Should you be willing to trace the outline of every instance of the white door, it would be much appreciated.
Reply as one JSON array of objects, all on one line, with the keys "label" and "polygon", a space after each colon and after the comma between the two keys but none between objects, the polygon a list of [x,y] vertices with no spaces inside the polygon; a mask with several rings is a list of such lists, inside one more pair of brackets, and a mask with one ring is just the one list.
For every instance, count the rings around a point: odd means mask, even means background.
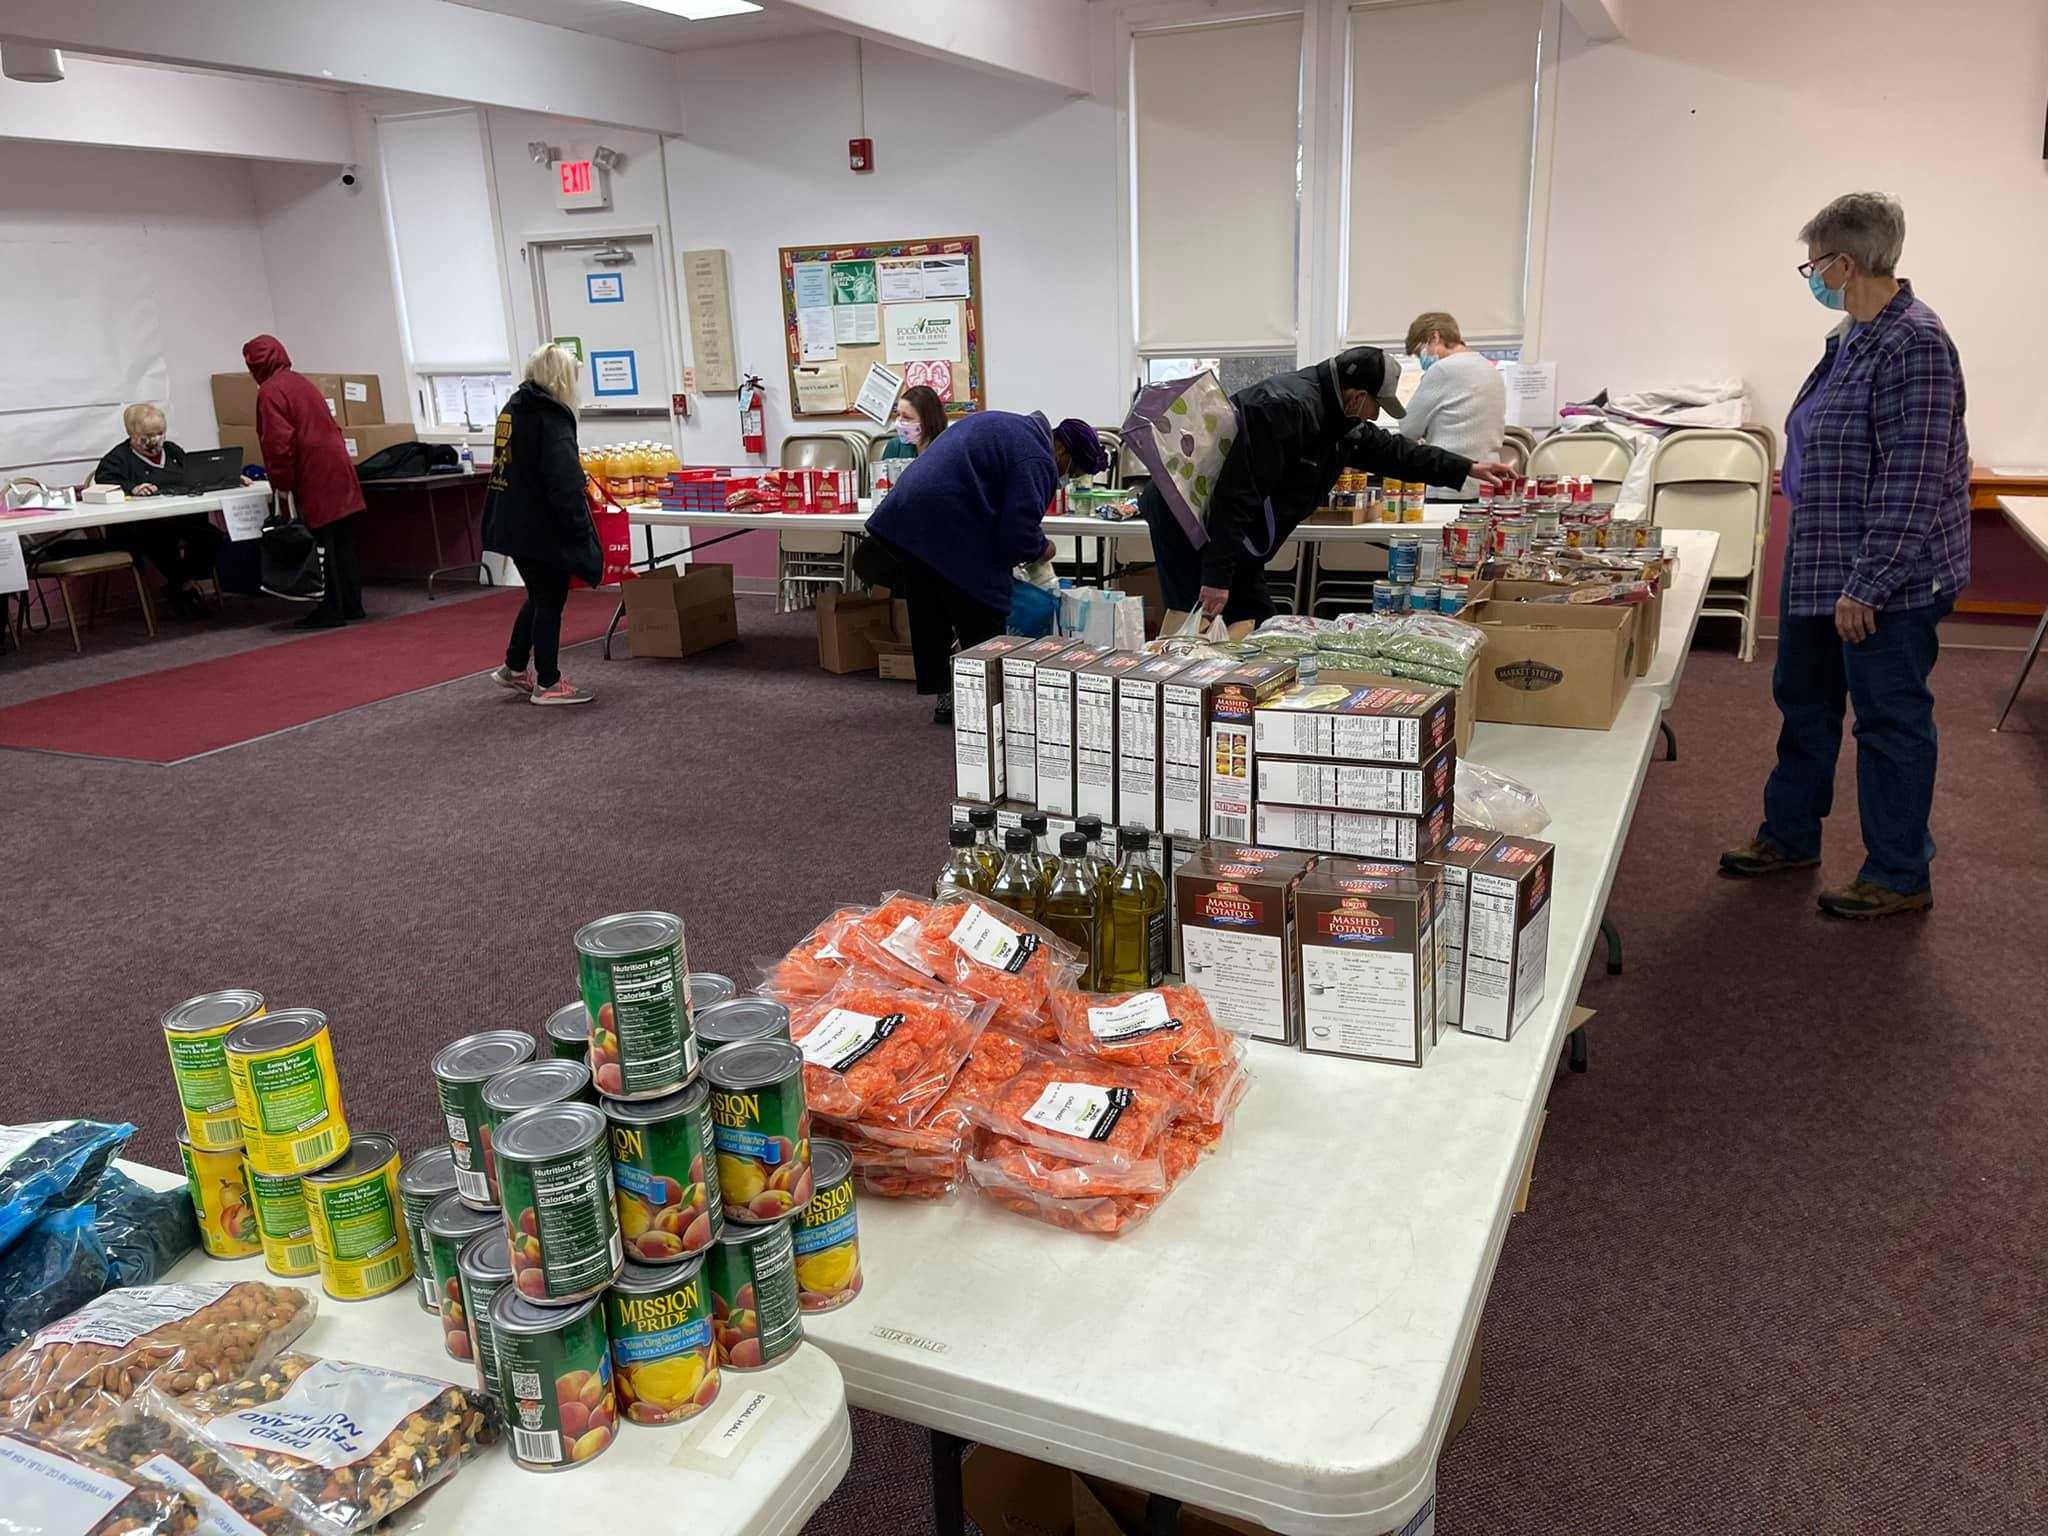
[{"label": "white door", "polygon": [[581,411],[588,418],[609,412],[668,416],[674,387],[667,286],[652,235],[536,242],[529,249],[544,336],[569,344],[583,359]]}]

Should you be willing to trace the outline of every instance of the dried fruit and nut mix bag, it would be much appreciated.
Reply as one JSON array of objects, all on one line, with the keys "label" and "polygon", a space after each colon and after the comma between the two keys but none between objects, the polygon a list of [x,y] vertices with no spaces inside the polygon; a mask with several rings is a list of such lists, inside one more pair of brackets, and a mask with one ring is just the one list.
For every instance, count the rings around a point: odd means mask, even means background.
[{"label": "dried fruit and nut mix bag", "polygon": [[111,1411],[148,1384],[170,1397],[215,1385],[266,1361],[305,1331],[315,1313],[313,1297],[296,1287],[250,1282],[202,1282],[121,1289],[104,1294],[75,1313],[29,1337],[0,1360],[0,1429],[25,1428],[42,1433],[83,1425]]},{"label": "dried fruit and nut mix bag", "polygon": [[189,1495],[103,1463],[85,1452],[60,1447],[26,1432],[0,1434],[0,1529],[12,1536],[193,1536],[233,1527],[207,1527],[207,1514]]},{"label": "dried fruit and nut mix bag", "polygon": [[888,986],[857,977],[842,982],[823,998],[792,1012],[791,1036],[803,1055],[806,1102],[814,1113],[844,1119],[865,1118],[887,1124],[912,1125],[931,1112],[974,1047],[994,1008],[963,994]]},{"label": "dried fruit and nut mix bag", "polygon": [[247,1536],[244,1527],[252,1526],[267,1536],[315,1536],[314,1529],[288,1511],[269,1490],[226,1460],[207,1441],[164,1419],[148,1417],[133,1400],[111,1418],[77,1435],[70,1446],[116,1468],[132,1472],[151,1482],[177,1489],[215,1518],[202,1536]]},{"label": "dried fruit and nut mix bag", "polygon": [[503,1421],[493,1398],[432,1378],[286,1352],[261,1371],[229,1383],[172,1400],[152,1391],[143,1402],[144,1412],[203,1438],[227,1460],[316,1530],[334,1536],[363,1531],[454,1474],[462,1464],[499,1439]]},{"label": "dried fruit and nut mix bag", "polygon": [[918,928],[917,950],[932,973],[945,983],[997,1004],[996,1023],[1028,1033],[1044,1033],[1046,1000],[1053,990],[1071,985],[1078,968],[1074,950],[1043,927],[1000,904],[985,900],[949,901],[932,907]]},{"label": "dried fruit and nut mix bag", "polygon": [[971,1122],[988,1131],[1019,1140],[1059,1158],[1105,1164],[1128,1172],[1157,1154],[1157,1142],[1188,1102],[1188,1086],[1168,1071],[1107,1062],[1044,1049],[1024,1051],[1020,1069],[1011,1077],[964,1077],[959,1104]]},{"label": "dried fruit and nut mix bag", "polygon": [[850,906],[837,909],[779,960],[756,962],[764,977],[764,990],[791,1006],[799,1001],[822,996],[847,975],[851,965],[836,941],[847,923],[872,911],[867,907]]},{"label": "dried fruit and nut mix bag", "polygon": [[1231,1039],[1216,1023],[1202,995],[1190,986],[1164,986],[1146,991],[1109,995],[1064,990],[1053,993],[1049,1006],[1062,1045],[1072,1053],[1143,1066],[1173,1067],[1192,1082],[1231,1060]]}]

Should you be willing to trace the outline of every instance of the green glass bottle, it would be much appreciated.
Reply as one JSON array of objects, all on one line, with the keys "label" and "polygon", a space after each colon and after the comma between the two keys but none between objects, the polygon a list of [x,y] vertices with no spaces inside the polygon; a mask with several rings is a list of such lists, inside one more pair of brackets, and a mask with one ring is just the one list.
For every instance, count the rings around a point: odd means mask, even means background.
[{"label": "green glass bottle", "polygon": [[1089,842],[1089,850],[1084,862],[1091,874],[1105,908],[1116,877],[1116,863],[1103,852],[1104,832],[1101,817],[1091,814],[1077,819],[1076,828]]},{"label": "green glass bottle", "polygon": [[1079,831],[1063,833],[1053,879],[1045,896],[1040,921],[1049,930],[1074,948],[1084,968],[1077,985],[1092,991],[1096,986],[1102,906],[1100,894],[1087,864],[1088,840]]},{"label": "green glass bottle", "polygon": [[973,827],[956,825],[949,829],[949,856],[934,882],[933,891],[935,899],[969,895],[987,895],[989,879],[976,854],[976,835]]},{"label": "green glass bottle", "polygon": [[1034,839],[1022,827],[1009,829],[1005,836],[1005,855],[997,875],[987,892],[989,898],[1034,921],[1040,917],[1041,909],[1034,852]]},{"label": "green glass bottle", "polygon": [[982,889],[985,893],[999,871],[1002,860],[1002,852],[996,838],[996,816],[992,807],[976,806],[969,809],[969,823],[976,836],[976,858],[984,870],[984,882]]},{"label": "green glass bottle", "polygon": [[1033,810],[1022,813],[1021,822],[1024,829],[1031,834],[1033,840],[1032,855],[1037,871],[1038,887],[1041,903],[1049,890],[1055,875],[1058,859],[1044,850],[1048,829],[1048,818],[1045,812]]},{"label": "green glass bottle", "polygon": [[1168,951],[1165,885],[1148,860],[1149,832],[1127,826],[1118,832],[1119,860],[1109,898],[1104,942],[1105,958],[1097,990],[1107,992],[1136,991],[1158,986],[1164,978]]}]

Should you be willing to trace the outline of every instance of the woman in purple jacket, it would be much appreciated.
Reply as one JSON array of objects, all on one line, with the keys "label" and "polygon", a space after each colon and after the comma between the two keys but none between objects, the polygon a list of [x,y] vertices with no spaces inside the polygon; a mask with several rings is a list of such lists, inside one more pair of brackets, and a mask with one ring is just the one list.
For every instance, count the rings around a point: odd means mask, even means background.
[{"label": "woman in purple jacket", "polygon": [[1107,462],[1096,430],[1075,418],[1051,428],[1043,416],[986,411],[967,415],[934,440],[905,471],[867,523],[867,533],[885,546],[898,568],[891,586],[907,602],[918,694],[937,696],[935,723],[952,722],[950,656],[955,640],[965,649],[1003,632],[1010,612],[1013,568],[1052,555],[1041,525],[1062,477],[1100,472]]}]

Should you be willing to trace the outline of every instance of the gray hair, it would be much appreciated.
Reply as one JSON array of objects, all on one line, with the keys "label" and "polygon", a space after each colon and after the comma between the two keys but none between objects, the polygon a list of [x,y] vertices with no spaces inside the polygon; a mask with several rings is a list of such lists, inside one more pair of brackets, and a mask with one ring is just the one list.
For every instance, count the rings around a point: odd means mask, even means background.
[{"label": "gray hair", "polygon": [[573,352],[557,344],[549,343],[539,347],[529,357],[525,365],[524,379],[572,409],[576,407],[576,385],[582,364]]},{"label": "gray hair", "polygon": [[1797,238],[1830,254],[1849,255],[1867,276],[1893,277],[1905,240],[1905,217],[1902,205],[1895,198],[1876,192],[1856,192],[1835,198],[1803,226]]}]

